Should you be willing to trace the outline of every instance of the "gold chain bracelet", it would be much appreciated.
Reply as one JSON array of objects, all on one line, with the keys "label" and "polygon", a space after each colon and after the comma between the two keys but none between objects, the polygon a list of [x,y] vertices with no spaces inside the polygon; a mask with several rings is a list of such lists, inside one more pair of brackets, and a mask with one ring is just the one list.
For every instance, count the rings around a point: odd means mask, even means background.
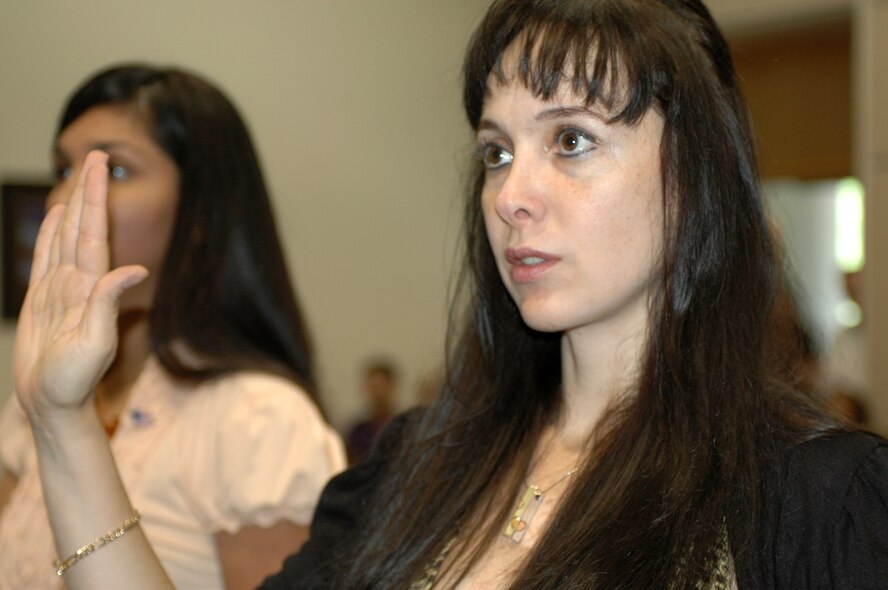
[{"label": "gold chain bracelet", "polygon": [[93,552],[123,536],[127,532],[139,524],[140,518],[139,512],[134,510],[133,515],[123,522],[121,526],[100,537],[76,550],[76,551],[64,560],[54,559],[53,566],[57,569],[56,573],[60,576],[69,568]]}]

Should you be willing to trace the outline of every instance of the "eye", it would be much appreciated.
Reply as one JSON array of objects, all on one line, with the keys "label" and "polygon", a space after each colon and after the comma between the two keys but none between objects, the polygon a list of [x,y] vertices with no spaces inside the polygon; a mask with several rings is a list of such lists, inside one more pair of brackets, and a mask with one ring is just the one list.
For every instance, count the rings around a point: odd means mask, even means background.
[{"label": "eye", "polygon": [[507,165],[512,161],[513,157],[511,153],[499,146],[491,143],[481,147],[480,154],[481,159],[485,167],[489,170],[494,170]]},{"label": "eye", "polygon": [[72,173],[72,168],[67,165],[56,165],[54,169],[54,175],[56,182],[60,182],[71,177]]},{"label": "eye", "polygon": [[561,156],[574,157],[592,151],[597,147],[595,141],[592,136],[581,130],[572,128],[568,128],[561,131],[557,136],[555,141],[557,149]]},{"label": "eye", "polygon": [[128,168],[124,166],[118,165],[109,165],[109,177],[115,180],[124,180],[130,177],[130,172]]}]

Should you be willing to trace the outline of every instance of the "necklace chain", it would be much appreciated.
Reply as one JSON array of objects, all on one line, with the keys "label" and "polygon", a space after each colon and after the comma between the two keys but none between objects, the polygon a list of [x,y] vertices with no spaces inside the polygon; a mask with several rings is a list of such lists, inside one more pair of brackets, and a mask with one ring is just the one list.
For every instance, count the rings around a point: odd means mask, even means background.
[{"label": "necklace chain", "polygon": [[579,468],[576,467],[569,470],[562,476],[545,489],[541,489],[538,485],[529,484],[525,481],[526,489],[519,503],[503,533],[506,536],[510,537],[513,542],[518,543],[522,539],[531,520],[539,508],[543,500],[545,494],[572,476]]},{"label": "necklace chain", "polygon": [[[539,491],[540,494],[544,494],[552,489],[562,482],[571,477],[579,468],[575,466],[574,468],[567,470],[564,475],[559,478],[554,482],[547,488]],[[525,481],[525,485],[528,487],[532,487],[539,488],[539,486],[533,486]]]}]

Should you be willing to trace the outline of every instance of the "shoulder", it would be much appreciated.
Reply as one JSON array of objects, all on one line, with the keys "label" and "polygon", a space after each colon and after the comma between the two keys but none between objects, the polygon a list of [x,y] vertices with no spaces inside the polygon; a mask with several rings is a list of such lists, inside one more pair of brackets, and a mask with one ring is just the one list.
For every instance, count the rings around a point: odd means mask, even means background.
[{"label": "shoulder", "polygon": [[186,472],[186,491],[196,514],[212,530],[236,531],[243,525],[269,526],[283,519],[306,525],[310,520],[321,490],[328,479],[346,466],[341,440],[305,392],[292,381],[265,373],[245,372],[231,374],[202,383],[178,396],[184,411],[177,418],[177,455]]},{"label": "shoulder", "polygon": [[[307,393],[295,382],[273,374],[258,372],[237,372],[202,383],[185,395],[197,398],[189,413],[196,419],[186,421],[193,425],[199,423],[208,427],[215,436],[232,442],[229,449],[253,447],[253,451],[273,450],[274,445],[310,452],[310,446],[328,446],[333,438],[340,447],[338,437]],[[335,471],[339,471],[344,466],[336,460]]]},{"label": "shoulder", "polygon": [[888,441],[875,435],[860,431],[824,435],[786,449],[784,475],[786,483],[792,488],[802,487],[815,482],[820,484],[818,496],[837,498],[845,493],[855,478],[871,476],[869,468],[881,464],[888,466]]},{"label": "shoulder", "polygon": [[821,436],[784,449],[780,469],[765,482],[763,528],[769,531],[768,552],[775,579],[784,582],[777,587],[797,587],[826,588],[837,587],[832,581],[845,588],[876,588],[877,576],[888,576],[888,441],[862,431]]},{"label": "shoulder", "polygon": [[178,380],[162,373],[155,379],[145,379],[146,387],[139,392],[139,399],[134,401],[149,408],[154,404],[160,404],[160,398],[168,399],[169,410],[176,414],[176,430],[185,430],[184,434],[204,444],[209,439],[232,437],[243,442],[253,439],[266,440],[277,437],[283,440],[293,437],[303,440],[326,440],[332,431],[315,403],[300,385],[281,376],[257,371],[238,371],[196,383]]},{"label": "shoulder", "polygon": [[874,435],[863,432],[849,432],[821,436],[787,449],[779,481],[770,484],[779,488],[779,496],[770,495],[778,503],[783,516],[781,520],[784,535],[790,536],[802,531],[823,535],[822,543],[829,544],[828,536],[835,532],[830,529],[850,515],[869,509],[870,505],[888,498],[888,441]]},{"label": "shoulder", "polygon": [[215,422],[231,421],[239,424],[246,420],[264,419],[278,422],[293,423],[308,427],[327,427],[318,408],[303,388],[293,381],[273,374],[254,371],[243,371],[225,375],[200,383],[182,396],[191,407],[191,412],[213,416]]},{"label": "shoulder", "polygon": [[200,380],[181,379],[171,374],[156,357],[152,356],[146,362],[133,389],[133,402],[141,404],[153,404],[160,398],[168,399],[170,405],[180,411],[195,413],[213,413],[239,411],[246,406],[261,407],[265,405],[291,406],[307,409],[310,414],[318,413],[315,404],[303,388],[295,381],[273,373],[259,370],[239,370]]},{"label": "shoulder", "polygon": [[270,373],[258,371],[239,371],[220,376],[206,381],[198,385],[196,389],[235,400],[259,402],[279,398],[293,398],[311,404],[310,399],[302,387],[292,380]]},{"label": "shoulder", "polygon": [[384,428],[367,459],[331,479],[324,490],[312,530],[313,538],[331,538],[326,529],[332,523],[336,524],[330,528],[338,535],[344,529],[358,525],[362,512],[370,501],[380,481],[392,462],[409,426],[415,423],[421,410],[414,409],[397,416]]},{"label": "shoulder", "polygon": [[194,445],[203,457],[211,448],[213,443],[224,444],[231,440],[231,446],[250,447],[249,443],[287,445],[292,441],[327,444],[330,438],[338,439],[314,402],[302,387],[294,381],[275,374],[253,370],[237,371],[196,382],[174,377],[152,358],[146,365],[133,390],[130,405],[156,417],[156,421],[167,425],[171,435],[178,438],[184,449]]}]

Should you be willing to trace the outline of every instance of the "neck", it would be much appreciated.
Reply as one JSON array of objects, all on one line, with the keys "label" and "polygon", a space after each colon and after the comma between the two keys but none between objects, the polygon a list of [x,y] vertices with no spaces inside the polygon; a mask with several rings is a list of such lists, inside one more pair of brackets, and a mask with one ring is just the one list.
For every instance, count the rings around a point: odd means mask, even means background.
[{"label": "neck", "polygon": [[116,422],[118,416],[125,406],[132,386],[141,372],[145,362],[151,353],[148,311],[121,312],[118,322],[119,339],[117,355],[101,381],[96,393],[96,406],[101,420],[107,426]]},{"label": "neck", "polygon": [[393,413],[392,406],[386,403],[386,404],[377,405],[374,409],[374,417],[381,419],[388,419],[392,417]]},{"label": "neck", "polygon": [[533,457],[525,475],[525,485],[536,485],[544,489],[549,487],[580,466],[587,451],[587,438],[582,440],[574,440],[564,436],[563,430],[557,424],[545,428],[541,434],[535,446]]},{"label": "neck", "polygon": [[647,331],[645,322],[637,322],[620,330],[610,330],[601,326],[589,326],[567,332],[562,336],[562,365],[564,408],[559,421],[558,429],[564,442],[569,446],[581,446],[588,440],[603,414],[612,403],[631,390],[632,385],[637,379]]}]

